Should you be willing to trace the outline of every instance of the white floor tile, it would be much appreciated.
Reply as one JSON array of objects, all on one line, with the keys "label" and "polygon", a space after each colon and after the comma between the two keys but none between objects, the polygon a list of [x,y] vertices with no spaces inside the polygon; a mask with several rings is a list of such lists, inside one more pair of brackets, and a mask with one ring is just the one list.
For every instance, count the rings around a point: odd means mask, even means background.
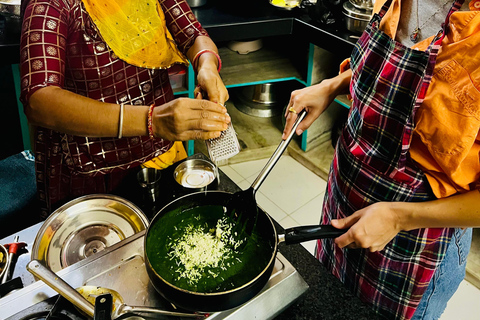
[{"label": "white floor tile", "polygon": [[313,199],[302,206],[299,209],[289,215],[291,218],[298,222],[299,225],[315,225],[319,224],[321,214],[322,210],[323,200],[324,195],[322,194],[317,196]]},{"label": "white floor tile", "polygon": [[302,242],[301,244],[310,254],[314,255],[316,244],[317,241],[315,240],[311,240],[313,241]]},{"label": "white floor tile", "polygon": [[285,218],[279,221],[276,221],[285,229],[293,227],[298,226],[298,223],[290,217],[288,216],[285,217]]},{"label": "white floor tile", "polygon": [[457,291],[448,303],[445,311],[439,320],[476,320],[480,319],[480,290],[468,282],[464,280],[460,285]]},{"label": "white floor tile", "polygon": [[240,189],[244,190],[248,189],[251,185],[252,184],[247,181],[248,180],[243,180],[238,183],[237,184]]},{"label": "white floor tile", "polygon": [[241,176],[241,175],[228,165],[224,166],[219,167],[221,171],[225,173],[233,182],[237,184],[244,180],[245,180],[245,178]]},{"label": "white floor tile", "polygon": [[266,212],[276,221],[279,221],[287,217],[287,214],[280,208],[271,201],[260,192],[256,192],[256,200],[258,205]]},{"label": "white floor tile", "polygon": [[[289,156],[283,156],[274,167],[261,186],[260,191],[269,199],[282,209],[289,215],[306,203],[322,193],[325,188],[325,181],[319,177]],[[248,181],[253,182],[256,176],[247,178]]]},{"label": "white floor tile", "polygon": [[256,177],[266,164],[268,160],[268,157],[267,159],[263,159],[251,161],[240,163],[230,165],[230,167],[243,177],[246,179],[247,178],[254,176]]}]

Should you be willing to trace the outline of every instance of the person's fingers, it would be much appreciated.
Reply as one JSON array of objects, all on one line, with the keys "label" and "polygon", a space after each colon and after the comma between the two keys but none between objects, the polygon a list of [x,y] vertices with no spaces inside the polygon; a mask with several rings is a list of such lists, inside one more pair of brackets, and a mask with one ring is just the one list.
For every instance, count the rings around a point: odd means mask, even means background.
[{"label": "person's fingers", "polygon": [[228,128],[228,124],[224,121],[218,121],[205,118],[200,118],[198,119],[193,119],[186,122],[185,125],[186,130],[184,131],[191,130],[212,131],[223,131],[227,129]]},{"label": "person's fingers", "polygon": [[215,138],[220,136],[221,132],[227,129],[231,119],[227,112],[226,108],[218,103],[214,103],[207,100],[202,100],[183,98],[179,98],[162,108],[156,108],[154,116],[154,129],[158,136],[162,137],[169,140],[203,140]]},{"label": "person's fingers", "polygon": [[282,135],[282,140],[285,140],[290,133],[295,122],[297,118],[297,112],[294,106],[292,99],[290,99],[289,103],[287,106],[285,113],[286,120],[284,128]]},{"label": "person's fingers", "polygon": [[203,99],[203,97],[202,88],[198,85],[194,90],[194,98],[197,99],[201,99],[199,100]]},{"label": "person's fingers", "polygon": [[[222,114],[226,114],[227,110],[224,104],[225,103],[210,102],[212,101],[204,100],[195,100],[187,99],[189,100],[185,100],[184,105],[185,110],[194,110],[198,111],[199,110]],[[193,114],[195,118],[196,116],[197,118],[198,114]]]},{"label": "person's fingers", "polygon": [[[335,243],[341,248],[345,247],[354,248],[358,248],[355,242],[354,234],[351,229],[344,234],[340,236],[335,239]],[[332,226],[338,229],[344,229],[352,227],[359,219],[358,215],[354,214],[345,218],[341,219],[334,219],[330,222]]]},{"label": "person's fingers", "polygon": [[190,140],[207,140],[217,138],[221,135],[222,131],[209,131],[195,130],[191,130],[186,133],[192,137],[188,139]]},{"label": "person's fingers", "polygon": [[199,85],[202,92],[202,98],[216,103],[225,104],[226,101],[228,101],[229,97],[228,91],[225,86],[223,82],[219,76],[206,73],[202,73],[202,79],[199,80]]}]

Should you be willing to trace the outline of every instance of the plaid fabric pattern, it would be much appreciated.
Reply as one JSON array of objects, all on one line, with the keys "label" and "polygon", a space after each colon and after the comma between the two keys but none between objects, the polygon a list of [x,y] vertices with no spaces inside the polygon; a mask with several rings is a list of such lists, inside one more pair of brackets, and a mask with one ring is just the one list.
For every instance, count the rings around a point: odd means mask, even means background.
[{"label": "plaid fabric pattern", "polygon": [[[410,159],[408,154],[414,123],[415,112],[422,103],[432,75],[436,57],[445,32],[444,28],[425,52],[411,49],[396,42],[377,28],[391,1],[387,1],[379,14],[374,16],[356,45],[351,58],[352,79],[350,90],[353,100],[347,123],[338,142],[329,176],[321,223],[328,224],[332,219],[343,218],[360,209],[379,201],[407,201],[411,202],[432,200],[434,197],[423,174]],[[389,319],[411,319],[438,265],[442,261],[454,229],[429,228],[399,233],[382,251],[372,253],[367,250],[339,249],[331,239],[318,240],[317,256],[328,269],[365,302],[371,305],[377,313]],[[453,11],[458,10],[462,2],[458,1],[452,7],[446,21]]]}]

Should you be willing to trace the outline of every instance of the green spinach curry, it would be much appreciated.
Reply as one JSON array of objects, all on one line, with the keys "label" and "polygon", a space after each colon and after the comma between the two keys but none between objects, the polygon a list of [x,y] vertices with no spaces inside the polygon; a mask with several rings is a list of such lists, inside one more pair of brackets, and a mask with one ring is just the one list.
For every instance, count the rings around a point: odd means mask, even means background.
[{"label": "green spinach curry", "polygon": [[146,242],[146,253],[154,270],[167,282],[179,288],[195,292],[208,293],[223,292],[237,288],[252,280],[263,271],[268,264],[273,254],[271,240],[263,237],[255,230],[248,237],[237,234],[235,227],[235,221],[224,213],[225,207],[217,205],[209,205],[184,210],[180,208],[167,213],[151,226]]}]

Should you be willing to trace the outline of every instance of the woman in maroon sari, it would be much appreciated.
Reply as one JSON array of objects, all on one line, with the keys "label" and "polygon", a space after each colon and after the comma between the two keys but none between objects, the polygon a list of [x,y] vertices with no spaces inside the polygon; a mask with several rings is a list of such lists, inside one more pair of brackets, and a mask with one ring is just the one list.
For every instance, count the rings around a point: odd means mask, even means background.
[{"label": "woman in maroon sari", "polygon": [[[169,150],[176,140],[209,139],[219,136],[221,131],[226,129],[230,119],[223,105],[228,98],[228,93],[219,75],[221,61],[215,45],[193,14],[185,0],[161,0],[151,6],[148,0],[134,1],[124,0],[104,1],[104,5],[119,5],[111,11],[125,11],[120,18],[110,19],[111,12],[96,11],[102,1],[74,0],[31,0],[25,7],[21,44],[21,73],[22,99],[29,122],[36,127],[34,133],[34,146],[38,195],[43,205],[41,214],[44,218],[64,202],[85,194],[109,192],[118,186],[129,170]],[[193,62],[198,84],[195,93],[198,99],[174,98],[169,81],[167,68],[176,63],[188,63],[184,55]],[[156,23],[165,30],[145,40],[139,38],[151,34],[144,30],[138,32],[139,42],[131,37],[137,37],[135,29],[129,27],[132,10],[130,4],[147,8],[157,5],[156,16],[138,16],[136,28],[139,23],[148,22],[150,26]],[[140,58],[130,55],[131,49],[118,47],[120,41],[124,44],[140,46],[138,52],[148,51]],[[202,93],[207,93],[209,100],[202,100]],[[115,30],[117,24],[127,28]]]}]

